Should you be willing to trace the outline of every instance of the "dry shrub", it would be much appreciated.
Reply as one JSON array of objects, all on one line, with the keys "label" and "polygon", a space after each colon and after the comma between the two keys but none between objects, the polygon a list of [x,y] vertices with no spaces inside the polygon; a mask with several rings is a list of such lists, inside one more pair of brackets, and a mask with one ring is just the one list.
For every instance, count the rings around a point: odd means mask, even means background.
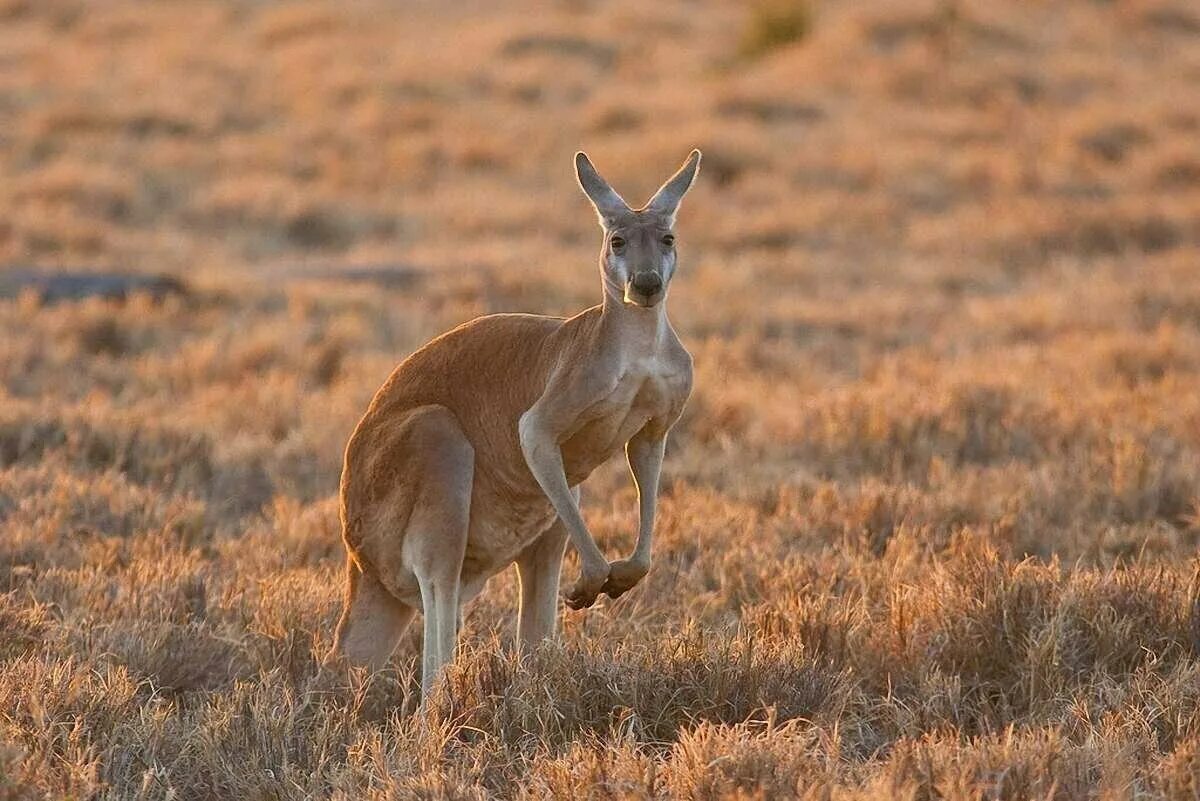
[{"label": "dry shrub", "polygon": [[810,34],[814,23],[814,11],[810,0],[760,0],[750,6],[749,19],[743,32],[739,48],[742,56],[749,57],[760,57],[772,51],[803,40]]},{"label": "dry shrub", "polygon": [[1158,780],[1166,798],[1183,799],[1196,796],[1200,791],[1200,738],[1194,735],[1179,743],[1175,749],[1160,762]]},{"label": "dry shrub", "polygon": [[56,163],[28,176],[14,188],[14,197],[19,203],[51,207],[63,205],[73,208],[82,214],[120,223],[128,217],[135,201],[136,189],[134,180],[107,167],[67,163]]},{"label": "dry shrub", "polygon": [[98,428],[87,420],[19,415],[0,421],[0,466],[35,463],[52,455],[79,470],[100,472],[113,468],[135,482],[184,488],[202,486],[209,481],[213,473],[211,444],[206,437],[161,426],[116,425],[109,428]]},{"label": "dry shrub", "polygon": [[122,356],[127,350],[129,345],[127,336],[115,319],[111,317],[102,317],[86,323],[77,331],[78,345],[84,352],[94,355],[106,354],[113,356]]},{"label": "dry shrub", "polygon": [[1106,126],[1082,136],[1079,140],[1079,147],[1107,162],[1121,162],[1137,147],[1145,144],[1151,139],[1147,132],[1137,125],[1126,123],[1119,123]]},{"label": "dry shrub", "polygon": [[[164,624],[156,627],[141,626],[134,630],[117,626],[103,630],[89,640],[85,648],[123,666],[135,679],[148,681],[153,692],[168,697],[189,693],[203,693],[227,689],[235,680],[250,678],[249,662],[239,646],[208,631],[201,624],[179,625]],[[192,608],[197,609],[193,595]]]},{"label": "dry shrub", "polygon": [[901,396],[895,386],[874,386],[826,396],[826,404],[803,410],[799,440],[812,452],[810,459],[826,466],[832,475],[881,475],[919,481],[925,479],[936,464],[957,467],[1037,460],[1046,453],[1063,449],[1081,433],[1059,423],[1054,409],[1041,406],[1035,398],[1023,397],[1006,387],[951,386],[936,394],[923,387]]},{"label": "dry shrub", "polygon": [[594,799],[649,799],[657,797],[656,788],[662,769],[650,755],[637,748],[636,744],[628,741],[612,744],[596,741],[583,740],[572,745],[569,751],[561,755],[540,757],[532,766],[528,782],[520,797],[524,799],[554,799],[558,801],[572,801],[579,798]]},{"label": "dry shrub", "polygon": [[0,658],[9,659],[21,654],[39,651],[45,634],[51,627],[53,622],[46,607],[30,606],[18,603],[12,592],[0,596],[0,631],[2,635],[3,650],[0,654]]},{"label": "dry shrub", "polygon": [[953,738],[931,738],[917,742],[902,742],[890,757],[881,777],[873,783],[875,792],[915,798],[964,797],[978,796],[1002,799],[1046,798],[1066,801],[1087,793],[1107,778],[1117,776],[1131,768],[1130,758],[1115,747],[1069,744],[1054,734],[1015,734],[1010,732],[966,744]]},{"label": "dry shrub", "polygon": [[312,192],[285,182],[262,177],[241,176],[218,183],[194,204],[190,217],[198,224],[215,232],[230,231],[247,243],[252,252],[276,253],[287,249],[345,251],[359,239],[386,233],[392,224],[388,217],[341,203],[318,200]]},{"label": "dry shrub", "polygon": [[338,343],[334,342],[326,344],[319,349],[313,358],[311,372],[312,380],[319,386],[328,386],[335,382],[342,370],[342,365],[345,355],[345,349]]},{"label": "dry shrub", "polygon": [[[583,733],[602,734],[625,729],[640,742],[659,744],[674,742],[685,728],[696,721],[736,723],[770,707],[785,719],[816,717],[839,702],[840,676],[809,662],[802,648],[783,642],[762,643],[748,634],[701,637],[698,632],[686,632],[653,649],[618,649],[612,654],[565,653],[547,648],[531,666],[520,666],[511,658],[487,652],[456,674],[451,685],[445,716],[481,730],[498,732],[508,743],[566,743]],[[536,691],[545,681],[562,689],[551,696]]]},{"label": "dry shrub", "polygon": [[666,769],[662,788],[669,796],[712,800],[742,797],[787,797],[799,795],[807,789],[820,786],[839,771],[836,743],[824,742],[822,733],[801,721],[792,721],[781,726],[775,725],[773,718],[767,720],[730,726],[702,724],[689,732],[674,746]]},{"label": "dry shrub", "polygon": [[1186,191],[1193,190],[1200,185],[1200,161],[1186,156],[1165,161],[1158,169],[1154,178],[1155,186],[1162,189],[1178,191]]}]

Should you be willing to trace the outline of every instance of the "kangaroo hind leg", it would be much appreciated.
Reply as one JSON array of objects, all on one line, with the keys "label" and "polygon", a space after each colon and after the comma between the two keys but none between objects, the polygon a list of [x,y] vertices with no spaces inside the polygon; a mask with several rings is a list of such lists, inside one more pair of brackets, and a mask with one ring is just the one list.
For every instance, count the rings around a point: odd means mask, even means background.
[{"label": "kangaroo hind leg", "polygon": [[429,407],[414,431],[414,446],[420,455],[421,474],[418,492],[404,537],[403,561],[417,579],[425,618],[422,666],[422,691],[424,700],[429,698],[445,666],[453,660],[457,641],[462,570],[467,541],[474,468],[474,452],[454,416],[442,407]]},{"label": "kangaroo hind leg", "polygon": [[334,649],[331,656],[344,655],[351,663],[377,669],[385,665],[415,614],[415,609],[392,596],[377,579],[362,570],[352,559],[347,559],[347,595],[344,609],[336,630]]},{"label": "kangaroo hind leg", "polygon": [[[520,646],[523,651],[530,652],[540,643],[555,636],[557,629],[558,603],[559,597],[558,588],[565,547],[568,540],[568,533],[561,520],[556,520],[553,526],[525,549],[516,560],[520,584],[519,633]],[[577,486],[573,491],[577,504],[579,500],[579,490]]]}]

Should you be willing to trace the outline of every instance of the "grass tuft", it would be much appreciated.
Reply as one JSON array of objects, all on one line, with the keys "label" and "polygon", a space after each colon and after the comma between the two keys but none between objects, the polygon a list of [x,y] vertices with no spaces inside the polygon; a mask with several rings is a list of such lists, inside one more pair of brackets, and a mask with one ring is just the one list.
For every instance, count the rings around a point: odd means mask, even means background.
[{"label": "grass tuft", "polygon": [[776,50],[787,47],[804,40],[811,34],[815,20],[815,11],[811,0],[757,0],[749,7],[749,16],[744,28],[739,47],[740,54],[747,58],[760,58]]}]

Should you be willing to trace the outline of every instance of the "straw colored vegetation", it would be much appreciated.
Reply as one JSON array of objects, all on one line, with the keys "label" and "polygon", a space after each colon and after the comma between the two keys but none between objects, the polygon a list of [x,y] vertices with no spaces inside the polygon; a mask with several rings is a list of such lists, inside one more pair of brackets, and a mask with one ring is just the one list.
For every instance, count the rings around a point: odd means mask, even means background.
[{"label": "straw colored vegetation", "polygon": [[[1200,612],[1196,580],[1200,514],[1200,10],[1185,0],[749,4],[717,0],[462,3],[0,1],[0,255],[3,264],[173,273],[188,284],[186,295],[43,303],[32,291],[0,301],[0,798],[535,798],[1195,798],[1200,789]],[[654,569],[634,592],[565,618],[563,641],[521,664],[512,655],[515,576],[500,575],[467,613],[462,656],[428,720],[415,714],[420,626],[405,637],[391,669],[373,677],[321,668],[338,610],[342,553],[334,498],[343,444],[370,397],[398,359],[440,331],[488,311],[574,312],[599,299],[594,218],[571,178],[571,153],[582,146],[630,200],[641,200],[694,145],[705,150],[704,170],[682,210],[671,316],[696,360],[695,394],[668,447]],[[632,545],[636,498],[619,464],[584,486],[590,527],[614,557]]]}]

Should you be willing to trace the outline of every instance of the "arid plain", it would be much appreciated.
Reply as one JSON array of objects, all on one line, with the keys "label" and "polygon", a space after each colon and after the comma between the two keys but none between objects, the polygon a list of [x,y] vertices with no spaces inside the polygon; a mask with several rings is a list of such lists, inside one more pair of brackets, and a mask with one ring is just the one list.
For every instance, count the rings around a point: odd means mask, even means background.
[{"label": "arid plain", "polygon": [[[716,0],[402,3],[0,0],[0,292],[0,458],[0,798],[206,799],[383,798],[1196,798],[1200,790],[1200,19],[1188,0],[749,3]],[[431,717],[416,715],[419,625],[403,640],[391,670],[372,677],[321,667],[339,609],[343,557],[335,494],[345,440],[375,390],[401,358],[441,330],[498,310],[568,315],[599,301],[599,228],[572,175],[572,153],[582,147],[628,200],[641,202],[694,146],[705,150],[701,176],[682,208],[670,316],[697,364],[694,396],[668,447],[654,568],[628,596],[564,615],[562,643],[520,663],[513,654],[516,575],[501,574],[467,613],[461,656]],[[16,267],[175,275],[183,289],[157,298],[58,300],[15,288]],[[585,516],[611,558],[627,553],[636,529],[635,493],[620,463],[585,484]]]}]

